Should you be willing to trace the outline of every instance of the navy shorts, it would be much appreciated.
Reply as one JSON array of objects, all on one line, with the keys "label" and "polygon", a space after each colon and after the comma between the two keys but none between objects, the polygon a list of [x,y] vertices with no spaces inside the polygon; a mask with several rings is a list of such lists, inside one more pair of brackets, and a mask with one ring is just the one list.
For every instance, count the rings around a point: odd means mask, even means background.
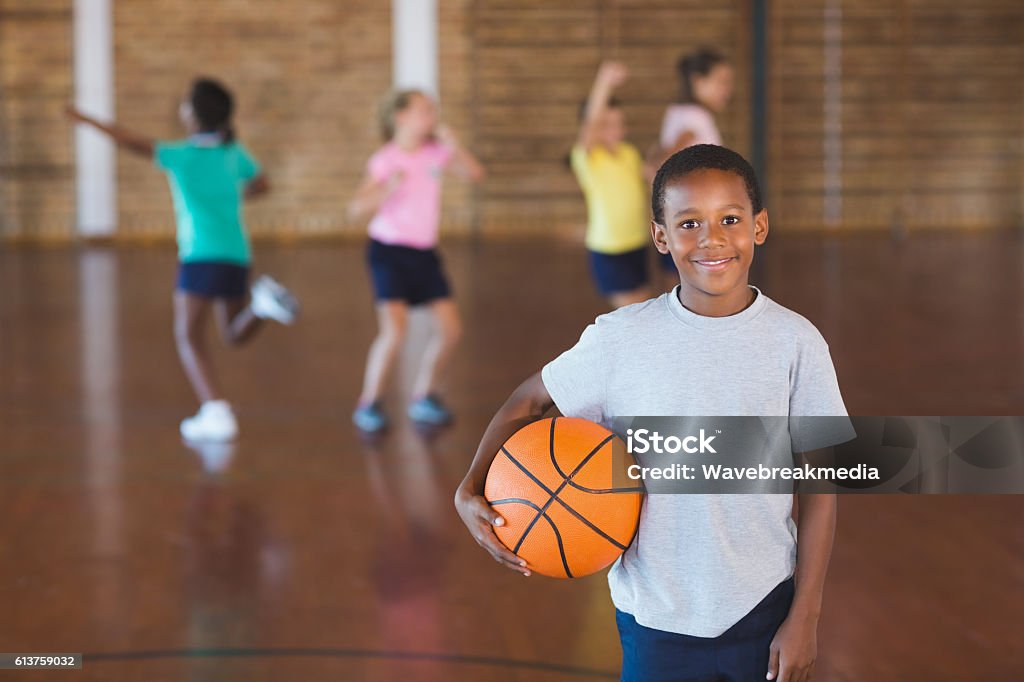
[{"label": "navy shorts", "polygon": [[639,249],[617,254],[606,254],[593,251],[588,251],[591,272],[600,293],[605,296],[636,290],[648,283],[648,272],[647,267],[649,250],[644,247]]},{"label": "navy shorts", "polygon": [[794,580],[790,578],[781,583],[742,619],[718,637],[706,638],[684,635],[648,628],[637,623],[633,616],[617,610],[616,619],[623,651],[622,682],[716,682],[723,680],[738,682],[764,680],[768,671],[771,641],[782,622],[788,616],[794,593]]},{"label": "navy shorts", "polygon": [[415,306],[450,297],[451,293],[438,253],[433,249],[421,249],[405,246],[387,244],[370,239],[366,254],[376,301],[403,301],[411,306]]},{"label": "navy shorts", "polygon": [[244,298],[248,292],[249,267],[235,263],[207,261],[179,263],[177,276],[176,289],[194,295],[211,298]]}]

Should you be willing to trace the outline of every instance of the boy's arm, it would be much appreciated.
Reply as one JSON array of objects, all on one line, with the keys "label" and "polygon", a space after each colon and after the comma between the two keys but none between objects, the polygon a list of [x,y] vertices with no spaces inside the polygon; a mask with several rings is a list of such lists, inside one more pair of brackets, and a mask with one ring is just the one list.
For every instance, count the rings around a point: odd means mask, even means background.
[{"label": "boy's arm", "polygon": [[443,125],[438,128],[436,139],[452,151],[451,169],[460,179],[475,183],[482,181],[486,174],[485,169],[475,156],[462,145],[450,127]]},{"label": "boy's arm", "polygon": [[[798,494],[798,545],[794,599],[787,617],[778,630],[771,644],[767,679],[782,682],[801,682],[809,677],[816,657],[817,649],[817,626],[821,608],[824,583],[834,539],[837,500],[835,494]],[[807,459],[814,459],[817,453],[807,453]]]},{"label": "boy's arm", "polygon": [[595,142],[596,128],[608,107],[608,103],[615,88],[619,87],[628,77],[628,71],[622,63],[614,61],[606,61],[601,64],[586,103],[584,115],[576,143],[589,151]]},{"label": "boy's arm", "polygon": [[492,461],[503,444],[519,429],[543,416],[554,404],[538,372],[522,383],[512,394],[494,416],[484,433],[470,468],[455,494],[455,506],[461,518],[478,544],[491,554],[497,562],[528,577],[531,573],[525,561],[506,548],[497,538],[491,526],[504,525],[504,519],[488,505],[483,495],[485,480]]},{"label": "boy's arm", "polygon": [[105,124],[80,112],[72,107],[68,107],[66,114],[72,121],[88,125],[111,137],[117,145],[137,154],[150,159],[154,157],[155,142],[151,139],[129,131],[114,124]]}]

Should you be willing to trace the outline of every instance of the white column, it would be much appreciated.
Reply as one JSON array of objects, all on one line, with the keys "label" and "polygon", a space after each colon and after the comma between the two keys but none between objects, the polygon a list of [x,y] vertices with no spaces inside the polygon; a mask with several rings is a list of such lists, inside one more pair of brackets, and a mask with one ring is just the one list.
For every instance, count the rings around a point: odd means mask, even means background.
[{"label": "white column", "polygon": [[[91,557],[99,561],[110,562],[119,560],[126,555],[122,480],[122,425],[120,393],[121,375],[119,332],[119,281],[117,253],[109,249],[85,249],[79,259],[79,305],[80,317],[78,342],[80,373],[80,401],[84,423],[83,483],[92,517],[92,535],[83,539]],[[91,585],[91,611],[99,622],[109,621],[125,608],[123,584],[113,570],[98,571]]]},{"label": "white column", "polygon": [[[105,121],[113,121],[114,113],[112,0],[74,0],[74,58],[75,104],[83,112]],[[114,233],[117,221],[116,176],[116,151],[112,142],[95,131],[80,125],[75,130],[76,158],[77,228],[79,234],[85,236],[102,236]]]},{"label": "white column", "polygon": [[438,79],[438,24],[436,0],[392,0],[392,50],[393,84],[395,88],[412,88],[421,89],[431,94],[436,98],[439,94]]}]

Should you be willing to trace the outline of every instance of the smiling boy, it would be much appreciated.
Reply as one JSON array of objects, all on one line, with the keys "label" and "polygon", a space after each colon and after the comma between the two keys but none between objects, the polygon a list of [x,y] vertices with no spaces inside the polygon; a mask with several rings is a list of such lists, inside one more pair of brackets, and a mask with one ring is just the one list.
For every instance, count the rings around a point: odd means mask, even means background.
[{"label": "smiling boy", "polygon": [[[519,386],[493,418],[455,498],[457,510],[477,542],[504,566],[530,576],[530,567],[500,543],[492,530],[505,522],[481,497],[486,474],[495,453],[510,434],[555,406],[564,414],[606,424],[621,416],[836,416],[847,415],[826,343],[810,321],[774,302],[747,282],[755,247],[767,239],[768,218],[753,169],[738,153],[715,145],[694,145],[671,156],[654,179],[652,235],[658,251],[670,255],[679,272],[679,285],[665,295],[601,316],[585,329],[578,343]],[[757,494],[709,495],[658,495],[646,497],[637,537],[608,575],[623,651],[622,679],[647,682],[764,679],[802,682],[809,677],[816,654],[816,631],[835,523],[835,495],[799,495],[798,522],[792,520],[793,496]]]}]

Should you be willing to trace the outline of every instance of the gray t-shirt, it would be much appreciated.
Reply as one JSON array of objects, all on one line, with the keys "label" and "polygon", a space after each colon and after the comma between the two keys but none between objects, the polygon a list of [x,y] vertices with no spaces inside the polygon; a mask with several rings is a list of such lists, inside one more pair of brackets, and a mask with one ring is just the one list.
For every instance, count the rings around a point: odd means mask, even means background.
[{"label": "gray t-shirt", "polygon": [[[847,415],[826,343],[812,323],[756,291],[755,301],[739,314],[718,318],[697,315],[681,305],[676,291],[603,315],[585,329],[578,343],[543,368],[542,381],[559,410],[565,415],[593,420],[610,428],[613,418],[628,416],[843,416]],[[636,538],[624,555],[612,566],[608,577],[614,604],[646,627],[700,637],[717,637],[741,619],[775,587],[795,572],[796,528],[791,518],[792,494],[659,494],[646,497]]]}]

